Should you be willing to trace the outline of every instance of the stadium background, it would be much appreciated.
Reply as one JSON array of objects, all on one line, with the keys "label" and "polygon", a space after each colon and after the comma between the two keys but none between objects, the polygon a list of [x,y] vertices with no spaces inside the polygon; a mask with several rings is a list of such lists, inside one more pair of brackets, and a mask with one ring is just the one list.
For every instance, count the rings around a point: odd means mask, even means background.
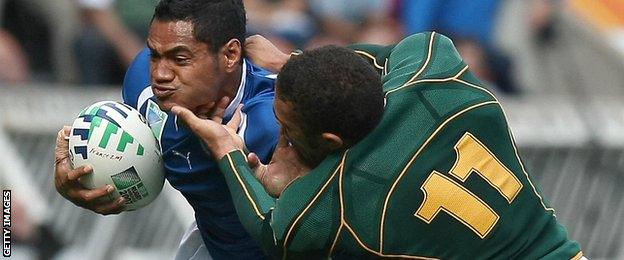
[{"label": "stadium background", "polygon": [[[536,40],[532,35],[527,20],[535,10],[532,1],[507,0],[498,13],[495,43],[508,53],[515,64],[512,77],[517,83],[517,89],[511,93],[492,87],[501,99],[527,169],[540,185],[544,194],[557,211],[558,219],[568,227],[571,238],[580,242],[584,252],[590,259],[624,259],[624,148],[624,0],[572,0],[552,1],[547,40]],[[120,100],[119,84],[94,87],[63,75],[71,72],[72,68],[58,66],[64,62],[57,59],[47,67],[31,61],[32,72],[26,80],[0,82],[0,168],[0,187],[13,191],[13,259],[35,259],[42,254],[45,260],[55,252],[54,259],[171,259],[184,230],[193,219],[192,211],[181,196],[168,186],[154,203],[138,211],[104,217],[76,207],[56,193],[53,186],[53,151],[55,134],[61,126],[69,124],[83,107],[100,100]],[[260,13],[251,2],[247,1],[251,27]],[[43,52],[54,56],[56,49],[52,48]],[[290,17],[274,14],[278,20]],[[32,42],[20,42],[27,48]],[[287,49],[297,44],[281,45]],[[36,54],[37,59],[56,59],[40,57]],[[47,39],[34,37],[33,41]],[[391,4],[397,1],[384,1]]]}]

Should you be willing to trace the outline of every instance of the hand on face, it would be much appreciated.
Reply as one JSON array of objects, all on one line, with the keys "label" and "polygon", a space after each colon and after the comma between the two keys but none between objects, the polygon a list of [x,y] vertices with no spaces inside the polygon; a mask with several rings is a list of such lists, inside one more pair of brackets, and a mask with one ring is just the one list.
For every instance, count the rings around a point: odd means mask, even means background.
[{"label": "hand on face", "polygon": [[219,160],[228,153],[237,149],[244,150],[245,148],[244,143],[241,138],[236,134],[241,121],[241,113],[242,105],[239,105],[233,117],[226,125],[222,125],[223,117],[226,109],[230,101],[228,97],[223,97],[219,102],[213,111],[209,119],[204,119],[200,118],[188,109],[181,106],[175,106],[170,110],[184,121],[195,134],[201,138],[211,151],[216,160]]},{"label": "hand on face", "polygon": [[69,143],[68,138],[71,128],[70,126],[64,126],[58,133],[56,141],[55,154],[55,186],[58,193],[76,205],[90,210],[103,215],[113,214],[117,214],[123,211],[123,207],[125,200],[122,196],[114,201],[109,201],[107,196],[114,192],[115,188],[109,185],[91,190],[83,187],[78,180],[81,177],[92,173],[92,168],[89,166],[82,166],[75,169],[72,168],[69,160]]},{"label": "hand on face", "polygon": [[247,156],[249,165],[254,172],[255,176],[261,183],[269,195],[277,199],[288,185],[298,178],[306,174],[311,170],[302,161],[298,154],[295,150],[282,135],[273,155],[271,162],[267,165],[262,164],[256,154],[252,153]]}]

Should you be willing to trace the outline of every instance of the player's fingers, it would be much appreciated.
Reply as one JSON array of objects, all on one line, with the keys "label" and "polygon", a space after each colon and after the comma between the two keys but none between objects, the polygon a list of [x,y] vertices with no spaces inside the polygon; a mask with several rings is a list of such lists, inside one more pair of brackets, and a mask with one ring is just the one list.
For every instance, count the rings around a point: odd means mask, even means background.
[{"label": "player's fingers", "polygon": [[260,165],[260,161],[258,156],[254,153],[249,153],[247,156],[247,160],[248,164],[251,169],[254,169]]},{"label": "player's fingers", "polygon": [[59,139],[62,140],[66,140],[68,139],[70,134],[71,134],[71,126],[66,126],[66,125],[62,127],[63,128],[59,130],[57,134],[57,143]]},{"label": "player's fingers", "polygon": [[71,133],[72,126],[68,126],[66,125],[62,127],[63,134],[63,138],[67,140],[67,138],[68,140]]},{"label": "player's fingers", "polygon": [[261,40],[262,36],[255,34],[257,35],[252,35],[246,38],[244,46],[246,50],[253,47],[253,45],[257,44],[260,40]]},{"label": "player's fingers", "polygon": [[86,165],[77,168],[68,172],[67,177],[68,180],[71,181],[75,181],[77,180],[84,175],[92,173],[93,169],[90,165]]},{"label": "player's fingers", "polygon": [[257,34],[253,34],[255,35],[248,36],[245,41],[245,45],[247,45],[254,42],[255,41],[259,38],[263,36],[261,36]]},{"label": "player's fingers", "polygon": [[217,103],[217,104],[213,112],[213,115],[211,116],[211,120],[215,122],[220,124],[222,123],[225,112],[226,109],[230,102],[229,97],[225,96]]},{"label": "player's fingers", "polygon": [[237,108],[233,116],[230,121],[226,124],[227,127],[236,131],[237,131],[241,123],[242,119],[242,112],[243,104],[240,104]]},{"label": "player's fingers", "polygon": [[248,165],[252,170],[256,179],[262,182],[265,177],[265,175],[267,171],[267,166],[261,163],[261,162],[257,154],[253,153],[248,153],[247,158]]},{"label": "player's fingers", "polygon": [[194,129],[201,129],[200,125],[202,124],[202,119],[198,118],[195,114],[186,108],[179,106],[175,106],[171,108],[171,111],[185,122],[192,130],[197,131]]},{"label": "player's fingers", "polygon": [[94,212],[104,215],[117,214],[121,213],[124,209],[125,198],[124,197],[120,197],[115,200],[107,203],[95,206],[93,209]]},{"label": "player's fingers", "polygon": [[265,186],[270,185],[266,183],[267,181],[268,166],[266,165],[260,164],[259,166],[255,168],[253,172],[255,177],[262,185]]},{"label": "player's fingers", "polygon": [[60,192],[65,189],[68,182],[67,179],[68,179],[67,175],[71,170],[69,164],[69,160],[70,159],[66,158],[61,160],[55,164],[55,173],[54,175],[55,185],[58,191]]},{"label": "player's fingers", "polygon": [[67,126],[65,126],[60,130],[57,135],[55,151],[55,162],[57,163],[61,160],[65,158],[69,157],[69,149],[68,138],[71,127]]},{"label": "player's fingers", "polygon": [[110,194],[115,190],[113,186],[109,185],[104,185],[106,186],[90,190],[88,189],[79,190],[78,193],[82,201],[89,203],[106,196]]}]

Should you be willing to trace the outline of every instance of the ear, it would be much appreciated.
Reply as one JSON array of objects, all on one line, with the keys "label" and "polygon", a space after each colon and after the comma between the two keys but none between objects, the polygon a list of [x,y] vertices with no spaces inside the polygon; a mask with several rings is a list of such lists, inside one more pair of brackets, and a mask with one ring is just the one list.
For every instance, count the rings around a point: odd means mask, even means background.
[{"label": "ear", "polygon": [[331,150],[337,150],[343,147],[344,143],[343,139],[339,136],[332,133],[330,133],[324,132],[326,133],[322,133],[322,139],[323,139],[326,146]]},{"label": "ear", "polygon": [[221,49],[224,59],[224,63],[226,72],[231,73],[236,71],[238,65],[242,58],[242,46],[241,42],[237,39],[232,39],[226,43]]}]

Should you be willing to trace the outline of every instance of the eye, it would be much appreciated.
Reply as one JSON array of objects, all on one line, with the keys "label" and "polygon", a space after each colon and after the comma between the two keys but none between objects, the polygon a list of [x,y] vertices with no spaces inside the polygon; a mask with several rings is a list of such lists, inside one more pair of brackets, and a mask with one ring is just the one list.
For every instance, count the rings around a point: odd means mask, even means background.
[{"label": "eye", "polygon": [[180,56],[178,56],[174,58],[174,62],[179,65],[185,65],[189,63],[190,61],[190,59],[186,57]]}]

